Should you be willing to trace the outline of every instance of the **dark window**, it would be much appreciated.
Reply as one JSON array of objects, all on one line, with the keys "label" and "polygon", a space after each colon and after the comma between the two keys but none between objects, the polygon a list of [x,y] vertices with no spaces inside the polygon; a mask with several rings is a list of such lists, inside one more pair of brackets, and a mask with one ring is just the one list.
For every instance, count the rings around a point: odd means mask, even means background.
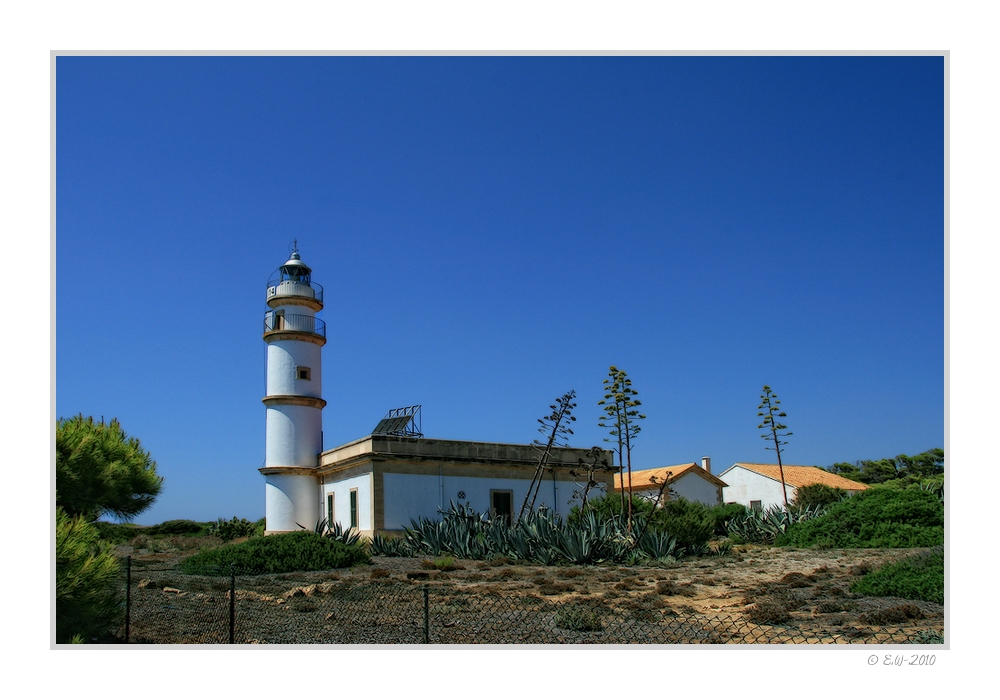
[{"label": "dark window", "polygon": [[327,518],[328,524],[332,526],[335,520],[335,516],[334,505],[335,502],[333,493],[327,495]]},{"label": "dark window", "polygon": [[750,509],[757,512],[762,512],[762,502],[759,500],[751,500],[750,503]]},{"label": "dark window", "polygon": [[350,492],[350,528],[358,528],[358,493],[357,489],[352,489]]},{"label": "dark window", "polygon": [[297,378],[301,380],[310,380],[311,376],[311,372],[309,367],[300,366],[296,368]]},{"label": "dark window", "polygon": [[505,519],[509,524],[512,520],[513,510],[513,496],[512,491],[490,490],[490,508],[494,517]]}]

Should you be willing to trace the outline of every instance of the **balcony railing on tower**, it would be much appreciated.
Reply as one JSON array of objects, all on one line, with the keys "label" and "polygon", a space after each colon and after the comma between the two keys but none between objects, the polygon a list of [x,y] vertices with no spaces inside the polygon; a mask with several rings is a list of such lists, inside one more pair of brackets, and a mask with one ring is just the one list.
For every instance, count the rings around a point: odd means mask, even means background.
[{"label": "balcony railing on tower", "polygon": [[278,311],[270,311],[265,314],[264,321],[264,333],[284,331],[310,333],[326,338],[325,322],[310,315],[300,314],[285,314]]},{"label": "balcony railing on tower", "polygon": [[322,286],[315,282],[302,280],[292,280],[286,279],[282,280],[280,277],[273,277],[267,284],[267,300],[277,297],[303,297],[315,299],[322,303],[323,299],[323,290]]}]

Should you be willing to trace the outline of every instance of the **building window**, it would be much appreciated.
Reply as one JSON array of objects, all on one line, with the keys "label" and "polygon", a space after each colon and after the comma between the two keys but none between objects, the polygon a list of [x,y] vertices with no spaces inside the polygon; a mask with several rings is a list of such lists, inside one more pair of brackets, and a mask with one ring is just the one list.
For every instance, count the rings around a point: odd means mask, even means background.
[{"label": "building window", "polygon": [[350,528],[358,528],[358,489],[351,489],[350,494]]},{"label": "building window", "polygon": [[750,509],[756,512],[762,512],[762,502],[759,500],[751,500],[750,503]]},{"label": "building window", "polygon": [[335,511],[334,507],[335,501],[335,497],[333,493],[327,494],[327,521],[329,526],[332,526],[335,521]]},{"label": "building window", "polygon": [[296,375],[298,379],[303,380],[310,380],[311,376],[311,372],[309,367],[300,366],[296,368]]}]

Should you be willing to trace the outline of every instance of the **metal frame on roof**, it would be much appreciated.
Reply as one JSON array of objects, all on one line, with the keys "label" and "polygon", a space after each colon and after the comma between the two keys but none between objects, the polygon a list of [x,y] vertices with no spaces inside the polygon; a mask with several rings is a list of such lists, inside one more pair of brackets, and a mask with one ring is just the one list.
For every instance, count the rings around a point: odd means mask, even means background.
[{"label": "metal frame on roof", "polygon": [[421,404],[389,410],[385,416],[372,431],[372,435],[387,435],[411,437],[422,437]]}]

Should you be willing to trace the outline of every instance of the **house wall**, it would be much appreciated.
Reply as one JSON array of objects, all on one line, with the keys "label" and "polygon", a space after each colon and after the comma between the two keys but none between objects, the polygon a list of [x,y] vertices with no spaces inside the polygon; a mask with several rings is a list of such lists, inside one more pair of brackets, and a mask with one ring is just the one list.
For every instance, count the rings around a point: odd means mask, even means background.
[{"label": "house wall", "polygon": [[669,485],[678,496],[690,501],[697,501],[709,506],[715,506],[720,504],[719,487],[706,480],[697,474],[688,471]]},{"label": "house wall", "polygon": [[374,505],[373,476],[370,472],[331,483],[326,483],[321,486],[322,500],[321,498],[322,517],[329,517],[327,513],[328,494],[334,494],[335,499],[334,512],[334,521],[340,524],[346,531],[350,526],[350,493],[353,488],[358,490],[358,529],[363,535],[371,536],[374,531]]},{"label": "house wall", "polygon": [[[450,475],[441,470],[440,474],[417,474],[383,473],[384,512],[384,530],[400,530],[410,526],[410,520],[419,518],[440,519],[439,509],[447,509],[450,502],[465,503],[481,514],[490,510],[490,490],[508,490],[513,492],[513,508],[515,516],[519,513],[530,483],[530,479],[490,478],[456,475]],[[536,509],[544,504],[561,516],[566,516],[573,505],[580,502],[572,497],[577,488],[573,482],[545,478],[542,483],[535,504]],[[458,497],[460,491],[465,493],[465,498]]]},{"label": "house wall", "polygon": [[[723,488],[723,503],[735,502],[750,508],[751,501],[761,501],[761,506],[764,510],[773,505],[784,505],[781,483],[741,467],[737,466],[725,471],[718,477],[726,482],[727,486]],[[788,501],[793,501],[795,494],[796,488],[786,484]]]}]

